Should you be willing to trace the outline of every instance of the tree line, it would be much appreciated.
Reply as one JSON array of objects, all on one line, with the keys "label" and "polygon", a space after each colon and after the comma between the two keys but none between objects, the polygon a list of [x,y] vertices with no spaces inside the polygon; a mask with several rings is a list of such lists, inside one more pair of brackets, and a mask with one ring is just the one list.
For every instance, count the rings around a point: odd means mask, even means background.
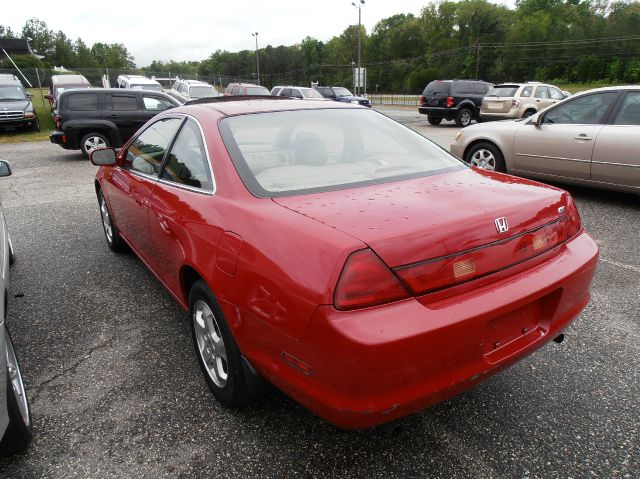
[{"label": "tree line", "polygon": [[[640,83],[640,1],[576,0],[517,0],[514,8],[493,4],[485,0],[465,0],[458,2],[445,0],[424,5],[420,15],[399,14],[380,20],[370,33],[361,26],[362,60],[367,69],[368,91],[419,92],[429,80],[444,78],[479,78],[494,82],[535,80],[565,83],[606,81],[612,83]],[[350,25],[339,35],[326,41],[308,37],[295,45],[267,46],[258,50],[262,85],[307,84],[314,82],[349,86],[352,81],[352,66],[357,57],[358,25]],[[21,33],[33,39],[31,43],[44,57],[45,62],[75,68],[133,68],[132,57],[123,44],[96,44],[89,48],[80,40],[72,41],[61,32],[51,32],[41,20],[31,19]],[[235,52],[216,50],[204,61],[155,61],[140,70],[148,74],[171,74],[223,83],[232,79],[256,81],[256,54],[252,49]],[[7,31],[0,25],[0,36]]]}]

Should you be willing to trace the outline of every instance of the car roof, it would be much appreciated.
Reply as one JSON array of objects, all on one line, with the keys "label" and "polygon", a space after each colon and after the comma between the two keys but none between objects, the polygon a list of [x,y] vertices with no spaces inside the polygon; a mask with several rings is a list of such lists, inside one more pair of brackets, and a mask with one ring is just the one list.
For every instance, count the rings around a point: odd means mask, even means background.
[{"label": "car roof", "polygon": [[[247,83],[231,83],[230,85],[236,86],[249,87],[261,87],[262,85]],[[266,90],[266,87],[265,88]]]},{"label": "car roof", "polygon": [[91,94],[103,92],[123,94],[133,94],[137,93],[144,94],[150,94],[161,95],[168,98],[172,98],[171,96],[165,93],[160,91],[150,90],[131,89],[113,88],[91,88],[89,89],[78,89],[66,90],[60,94],[62,95],[75,94]]},{"label": "car roof", "polygon": [[[170,111],[187,113],[191,111],[195,108],[202,108],[216,111],[226,116],[230,116],[254,113],[261,113],[283,111],[292,111],[316,109],[363,109],[363,107],[346,103],[334,102],[320,102],[311,100],[289,99],[285,97],[277,97],[266,96],[262,97],[223,97],[218,101],[212,100],[192,103],[175,109]],[[371,109],[366,108],[367,112]]]},{"label": "car roof", "polygon": [[82,75],[70,74],[72,75],[52,75],[51,80],[59,85],[70,84],[89,84],[89,81]]}]

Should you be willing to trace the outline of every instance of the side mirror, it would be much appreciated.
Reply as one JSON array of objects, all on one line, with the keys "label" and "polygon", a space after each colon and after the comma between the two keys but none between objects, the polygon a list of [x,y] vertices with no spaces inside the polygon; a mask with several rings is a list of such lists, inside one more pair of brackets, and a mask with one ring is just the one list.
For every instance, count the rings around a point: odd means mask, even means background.
[{"label": "side mirror", "polygon": [[46,94],[48,95],[44,95],[44,98],[50,101],[53,100],[53,96],[50,94]]},{"label": "side mirror", "polygon": [[3,177],[10,176],[12,173],[10,165],[7,161],[3,160],[0,160],[0,177]]},{"label": "side mirror", "polygon": [[28,95],[26,95],[28,99],[31,99],[29,100],[33,99],[33,94],[29,93],[26,94]]},{"label": "side mirror", "polygon": [[95,166],[110,165],[114,165],[116,162],[116,153],[114,148],[104,148],[100,149],[96,149],[90,153],[90,160]]},{"label": "side mirror", "polygon": [[540,113],[536,119],[535,123],[536,127],[540,127],[543,123],[544,121],[544,117],[545,115],[541,113],[541,115]]}]

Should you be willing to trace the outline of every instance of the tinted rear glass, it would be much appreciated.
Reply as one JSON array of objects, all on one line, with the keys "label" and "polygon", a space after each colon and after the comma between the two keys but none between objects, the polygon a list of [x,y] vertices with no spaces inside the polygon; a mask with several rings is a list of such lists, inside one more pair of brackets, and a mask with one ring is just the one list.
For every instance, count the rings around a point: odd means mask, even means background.
[{"label": "tinted rear glass", "polygon": [[375,111],[350,109],[316,109],[310,110],[271,112],[235,116],[224,119],[220,124],[225,144],[242,179],[251,192],[260,197],[286,196],[308,192],[334,190],[420,177],[464,167],[459,161],[424,137]]},{"label": "tinted rear glass", "polygon": [[519,85],[498,85],[491,89],[487,94],[487,96],[506,97],[513,97],[519,88]]},{"label": "tinted rear glass", "polygon": [[451,95],[468,95],[475,94],[474,83],[470,82],[461,81],[459,82],[453,82],[451,86]]},{"label": "tinted rear glass", "polygon": [[438,96],[440,95],[447,96],[450,94],[451,86],[451,82],[441,81],[433,81],[427,85],[423,92],[423,96]]},{"label": "tinted rear glass", "polygon": [[247,88],[246,89],[246,95],[254,96],[265,95],[270,95],[269,91],[266,88],[262,87],[249,87]]},{"label": "tinted rear glass", "polygon": [[68,100],[67,106],[69,110],[78,111],[89,111],[96,110],[98,106],[98,97],[97,93],[90,93],[88,94],[70,94]]}]

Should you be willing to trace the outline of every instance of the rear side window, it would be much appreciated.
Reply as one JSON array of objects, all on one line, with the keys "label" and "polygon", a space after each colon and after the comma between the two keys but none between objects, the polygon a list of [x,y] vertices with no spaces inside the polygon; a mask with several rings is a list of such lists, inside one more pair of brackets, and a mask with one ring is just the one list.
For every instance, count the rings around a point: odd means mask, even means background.
[{"label": "rear side window", "polygon": [[614,124],[619,125],[640,125],[640,92],[629,92],[626,96],[615,119]]},{"label": "rear side window", "polygon": [[182,119],[171,118],[156,122],[151,125],[140,134],[132,143],[127,152],[128,167],[132,170],[147,174],[158,174],[162,161],[170,143],[182,122]]},{"label": "rear side window", "polygon": [[471,82],[463,81],[452,83],[451,92],[452,95],[468,95],[474,93],[473,85]]},{"label": "rear side window", "polygon": [[451,86],[451,82],[439,81],[434,81],[429,83],[423,92],[423,96],[447,96],[450,94]]},{"label": "rear side window", "polygon": [[533,89],[533,87],[529,86],[523,89],[520,95],[522,97],[530,97]]},{"label": "rear side window", "polygon": [[152,96],[143,95],[142,100],[143,98],[143,103],[146,110],[153,111],[163,111],[170,108],[174,106],[172,103],[165,99]]},{"label": "rear side window", "polygon": [[75,111],[88,111],[97,110],[98,106],[98,93],[92,93],[90,94],[71,94],[68,99],[67,106],[68,110]]},{"label": "rear side window", "polygon": [[135,95],[122,95],[117,94],[113,95],[106,95],[105,108],[106,110],[121,111],[134,111],[138,110],[138,104]]},{"label": "rear side window", "polygon": [[209,191],[213,191],[213,184],[210,170],[201,133],[196,123],[192,120],[188,120],[180,131],[177,138],[170,151],[163,171],[161,177],[165,180],[187,186],[203,189]]}]

